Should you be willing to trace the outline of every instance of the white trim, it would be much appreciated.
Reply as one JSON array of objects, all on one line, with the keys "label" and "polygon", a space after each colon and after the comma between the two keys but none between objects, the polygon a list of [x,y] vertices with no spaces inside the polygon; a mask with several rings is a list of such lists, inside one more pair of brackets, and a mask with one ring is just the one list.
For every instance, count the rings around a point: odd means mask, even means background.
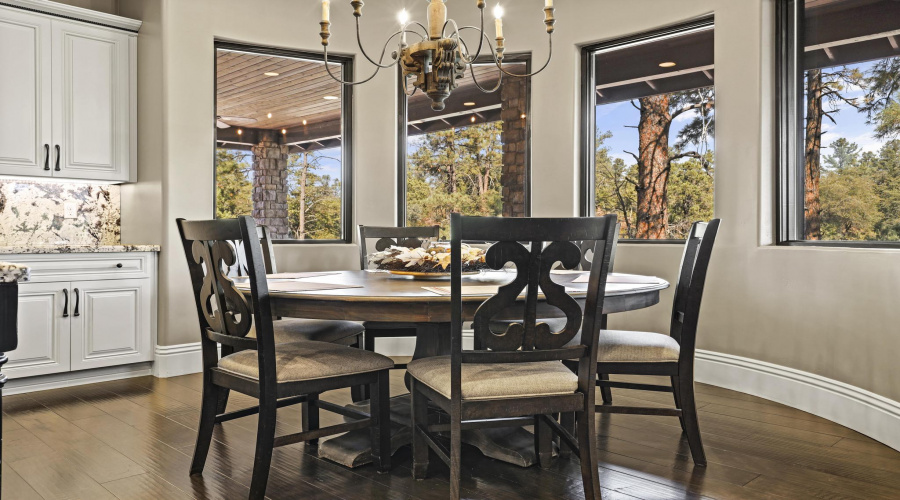
[{"label": "white trim", "polygon": [[68,5],[47,0],[0,0],[0,3],[42,13],[98,24],[135,32],[141,28],[142,21],[83,8]]},{"label": "white trim", "polygon": [[864,434],[895,449],[900,450],[900,403],[860,388],[815,374],[758,360],[710,351],[696,350],[695,377],[696,381],[753,395],[793,407],[824,418]]},{"label": "white trim", "polygon": [[189,374],[198,373],[202,371],[202,363],[201,346],[200,342],[166,346],[155,345],[155,358],[152,369],[152,376],[159,378],[165,378]]},{"label": "white trim", "polygon": [[83,385],[115,380],[151,375],[150,364],[145,362],[135,364],[102,368],[29,377],[18,379],[11,379],[3,389],[3,396]]}]

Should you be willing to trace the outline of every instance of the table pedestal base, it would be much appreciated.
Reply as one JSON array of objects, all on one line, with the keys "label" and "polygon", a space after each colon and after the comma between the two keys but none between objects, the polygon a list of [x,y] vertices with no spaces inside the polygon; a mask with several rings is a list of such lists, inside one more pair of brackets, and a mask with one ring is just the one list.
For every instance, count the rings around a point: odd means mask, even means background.
[{"label": "table pedestal base", "polygon": [[[532,433],[520,427],[468,430],[463,432],[463,442],[478,448],[485,456],[523,467],[528,467],[538,462],[534,449],[534,437]],[[351,468],[371,463],[370,430],[360,429],[320,442],[318,450],[318,456]],[[400,447],[411,444],[410,418],[410,398],[408,394],[391,398],[391,450],[392,456]],[[366,412],[370,411],[367,400],[347,405],[347,407]]]}]

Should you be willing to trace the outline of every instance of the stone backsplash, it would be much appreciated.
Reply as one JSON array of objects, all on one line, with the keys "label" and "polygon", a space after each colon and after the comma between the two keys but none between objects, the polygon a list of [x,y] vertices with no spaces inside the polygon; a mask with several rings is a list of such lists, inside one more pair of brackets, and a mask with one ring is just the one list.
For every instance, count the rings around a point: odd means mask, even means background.
[{"label": "stone backsplash", "polygon": [[[120,245],[120,188],[116,185],[27,181],[0,181],[0,246],[43,245],[55,245],[62,244],[83,246]],[[74,206],[75,218],[65,218],[65,209],[67,204]]]}]

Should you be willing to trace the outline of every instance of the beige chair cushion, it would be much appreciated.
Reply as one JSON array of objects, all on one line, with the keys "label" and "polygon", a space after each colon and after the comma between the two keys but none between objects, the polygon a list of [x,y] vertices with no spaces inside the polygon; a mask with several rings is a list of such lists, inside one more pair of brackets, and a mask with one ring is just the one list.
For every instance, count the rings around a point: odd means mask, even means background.
[{"label": "beige chair cushion", "polygon": [[[310,380],[378,371],[393,368],[393,360],[382,355],[356,348],[325,342],[306,341],[297,343],[279,344],[276,348],[276,377],[278,382],[292,382]],[[258,353],[254,350],[246,350],[220,358],[218,366],[221,370],[258,380]]]},{"label": "beige chair cushion", "polygon": [[673,362],[678,361],[680,349],[678,342],[670,336],[651,332],[603,330],[599,334],[598,362]]},{"label": "beige chair cushion", "polygon": [[[337,342],[335,343],[349,344],[354,342],[356,336],[364,332],[364,327],[359,323],[348,321],[338,321],[286,318],[273,320],[273,331],[276,344],[304,341]],[[246,337],[256,338],[255,324]]]},{"label": "beige chair cushion", "polygon": [[[578,376],[558,361],[542,362],[482,364],[463,363],[462,368],[461,397],[465,400],[499,399],[568,394],[574,393],[578,386]],[[414,360],[407,366],[408,374],[445,397],[450,398],[450,377],[451,365],[449,356],[439,356]]]}]

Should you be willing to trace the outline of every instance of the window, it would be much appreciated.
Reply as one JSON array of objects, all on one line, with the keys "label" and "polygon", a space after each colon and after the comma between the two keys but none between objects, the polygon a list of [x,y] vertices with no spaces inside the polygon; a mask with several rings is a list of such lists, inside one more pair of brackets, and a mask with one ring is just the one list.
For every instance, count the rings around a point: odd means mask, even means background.
[{"label": "window", "polygon": [[888,0],[781,0],[778,7],[779,39],[778,81],[779,97],[779,243],[858,244],[885,242],[889,245],[900,245],[900,2]]},{"label": "window", "polygon": [[[449,216],[453,211],[469,215],[521,217],[529,215],[529,176],[530,154],[529,115],[530,81],[526,78],[502,77],[494,62],[474,65],[474,78],[469,70],[446,102],[445,110],[437,112],[430,109],[430,98],[419,92],[408,98],[403,93],[400,98],[399,197],[399,224],[411,226],[441,225],[443,237],[449,237]],[[529,59],[523,56],[507,55],[504,61],[504,69],[515,74],[527,74],[530,68]],[[479,87],[489,90],[497,88],[496,92],[484,93]]]},{"label": "window", "polygon": [[602,43],[583,48],[582,187],[582,216],[617,213],[621,228],[620,238],[642,240],[684,240],[694,221],[711,219],[713,215],[715,111],[713,19],[699,21],[637,36]]},{"label": "window", "polygon": [[[284,242],[311,241],[350,241],[350,228],[350,122],[351,92],[329,76],[322,58],[317,55],[223,43],[216,43],[216,100],[215,211],[217,219],[251,215],[259,225],[267,225],[274,240]],[[351,59],[329,56],[329,66],[336,77],[350,79]]]}]

